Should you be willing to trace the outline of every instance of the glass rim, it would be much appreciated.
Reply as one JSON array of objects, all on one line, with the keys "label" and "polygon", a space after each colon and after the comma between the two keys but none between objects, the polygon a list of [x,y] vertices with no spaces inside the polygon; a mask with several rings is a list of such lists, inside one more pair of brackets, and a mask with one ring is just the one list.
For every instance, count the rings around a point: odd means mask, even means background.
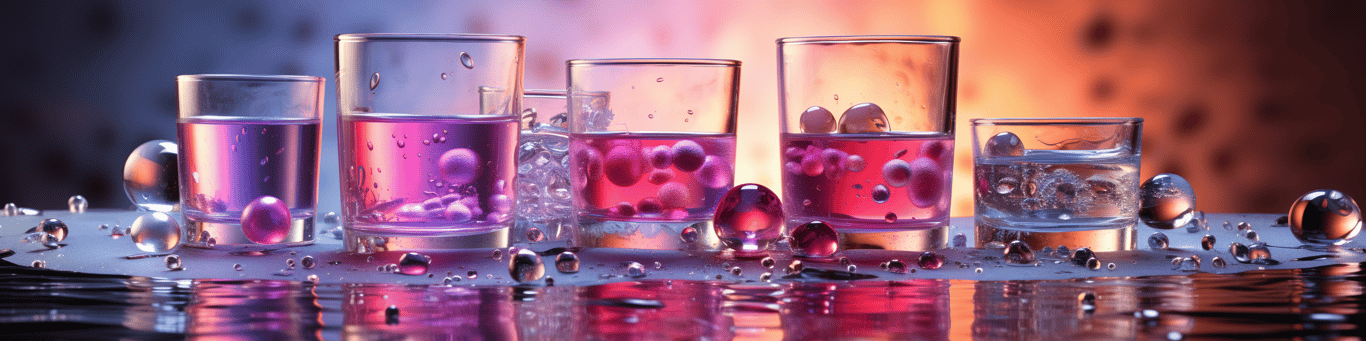
[{"label": "glass rim", "polygon": [[300,75],[260,75],[238,74],[193,74],[191,75],[181,75],[177,76],[177,81],[236,81],[259,82],[288,82],[311,83],[320,83],[325,82],[324,78],[320,77]]},{"label": "glass rim", "polygon": [[437,41],[460,42],[514,42],[521,43],[525,41],[525,37],[516,35],[486,34],[454,33],[351,33],[349,34],[339,34],[334,37],[335,41],[342,42],[394,41]]},{"label": "glass rim", "polygon": [[968,120],[972,126],[994,125],[1009,126],[1035,126],[1058,125],[1072,125],[1095,126],[1109,125],[1140,124],[1145,120],[1143,118],[1135,117],[1061,117],[1057,118],[976,118]]},{"label": "glass rim", "polygon": [[853,35],[849,36],[822,36],[790,37],[780,38],[775,41],[780,45],[791,44],[825,44],[848,43],[958,43],[962,40],[956,36],[924,35]]},{"label": "glass rim", "polygon": [[742,61],[731,59],[684,58],[612,58],[608,59],[572,59],[565,62],[569,67],[580,66],[603,66],[626,65],[644,65],[667,66],[708,66],[739,67]]},{"label": "glass rim", "polygon": [[567,96],[567,90],[545,89],[527,89],[523,91],[523,96],[530,96],[553,97],[562,97]]}]

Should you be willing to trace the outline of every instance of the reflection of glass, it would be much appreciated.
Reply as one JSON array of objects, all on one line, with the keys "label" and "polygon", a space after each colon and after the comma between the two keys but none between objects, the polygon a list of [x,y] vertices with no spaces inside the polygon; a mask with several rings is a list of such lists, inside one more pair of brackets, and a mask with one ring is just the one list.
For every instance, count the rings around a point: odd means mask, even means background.
[{"label": "reflection of glass", "polygon": [[[355,284],[344,287],[341,310],[345,316],[341,339],[374,340],[403,339],[408,340],[511,340],[518,339],[515,310],[512,304],[511,288],[505,287],[476,288],[472,287],[414,286],[370,284]],[[392,316],[388,311],[391,306],[397,311]]]},{"label": "reflection of glass", "polygon": [[340,160],[344,223],[348,250],[364,252],[472,247],[495,247],[505,245],[516,195],[513,189],[521,84],[523,37],[511,36],[435,34],[427,35],[345,34],[336,37]]},{"label": "reflection of glass", "polygon": [[1054,119],[972,119],[974,150],[974,187],[977,225],[1024,231],[1067,231],[1130,227],[1135,225],[1138,206],[1138,187],[1142,118],[1062,118]]},{"label": "reflection of glass", "polygon": [[784,208],[790,226],[820,219],[842,232],[877,232],[939,228],[947,225],[952,183],[957,53],[958,37],[922,36],[789,37],[778,40],[779,57],[780,121]]},{"label": "reflection of glass", "polygon": [[582,323],[585,339],[622,340],[642,339],[649,340],[691,340],[704,339],[727,340],[734,338],[730,327],[731,323],[717,313],[721,310],[719,294],[724,290],[717,283],[696,281],[649,281],[645,282],[621,282],[581,288],[580,294],[587,305]]},{"label": "reflection of glass", "polygon": [[197,247],[253,247],[258,245],[244,235],[241,223],[242,213],[249,203],[263,196],[274,196],[288,209],[291,220],[287,227],[258,232],[264,238],[285,245],[307,245],[313,242],[313,223],[317,194],[323,78],[303,76],[200,75],[178,76],[180,107],[177,128],[180,144],[180,182],[182,206],[187,222],[186,245]]},{"label": "reflection of glass", "polygon": [[245,334],[257,339],[292,340],[313,340],[322,338],[323,323],[321,316],[323,309],[319,304],[317,295],[313,293],[313,286],[298,282],[286,281],[248,281],[198,280],[191,285],[190,303],[185,309],[187,320],[185,330],[188,339],[233,339]]},{"label": "reflection of glass", "polygon": [[801,283],[791,288],[790,300],[785,300],[782,319],[784,328],[792,336],[814,339],[947,339],[950,329],[949,282],[944,280],[912,280],[897,282],[855,282],[846,284],[824,283]]}]

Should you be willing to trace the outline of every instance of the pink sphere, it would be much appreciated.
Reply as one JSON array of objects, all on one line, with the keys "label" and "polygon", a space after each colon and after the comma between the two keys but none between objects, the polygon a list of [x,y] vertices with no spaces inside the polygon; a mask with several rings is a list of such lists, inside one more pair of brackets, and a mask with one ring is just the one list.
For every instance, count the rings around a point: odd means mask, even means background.
[{"label": "pink sphere", "polygon": [[748,183],[731,188],[721,199],[714,214],[714,229],[721,241],[738,254],[764,253],[773,242],[780,238],[784,219],[781,202],[777,195],[762,185]]},{"label": "pink sphere", "polygon": [[890,186],[899,188],[905,186],[910,180],[912,173],[912,168],[910,164],[903,160],[899,159],[893,159],[884,164],[882,170],[882,174],[885,182]]},{"label": "pink sphere", "polygon": [[599,151],[589,146],[585,146],[585,148],[578,150],[575,155],[576,172],[589,182],[598,181],[603,177],[603,157]]},{"label": "pink sphere", "polygon": [[242,232],[246,238],[257,244],[276,244],[282,242],[286,237],[290,228],[291,214],[286,204],[279,199],[272,196],[262,196],[248,204],[242,212],[241,223]]},{"label": "pink sphere", "polygon": [[663,145],[659,145],[648,151],[647,155],[653,167],[659,169],[669,168],[673,163],[673,150],[669,146]]},{"label": "pink sphere", "polygon": [[661,185],[670,181],[673,179],[673,171],[666,169],[657,169],[648,174],[647,180],[650,184]]},{"label": "pink sphere", "polygon": [[809,153],[802,158],[800,165],[801,173],[808,176],[820,176],[825,171],[823,162],[818,153]]},{"label": "pink sphere", "polygon": [[704,149],[696,142],[689,140],[683,140],[676,143],[673,147],[673,164],[677,169],[687,172],[693,172],[700,168],[705,160],[706,155]]},{"label": "pink sphere", "polygon": [[452,185],[465,184],[470,182],[479,176],[480,170],[480,157],[473,151],[466,148],[455,148],[444,153],[438,160],[438,166],[443,178]]},{"label": "pink sphere", "polygon": [[709,188],[725,188],[731,186],[733,182],[733,174],[727,162],[720,157],[710,155],[706,157],[702,166],[695,174],[698,181]]},{"label": "pink sphere", "polygon": [[618,146],[611,149],[606,156],[603,169],[604,174],[607,179],[615,185],[622,187],[629,187],[637,183],[645,172],[645,163],[639,149],[626,146]]},{"label": "pink sphere", "polygon": [[687,186],[676,182],[672,182],[664,185],[660,188],[656,196],[663,206],[667,208],[688,208],[691,201],[690,191]]},{"label": "pink sphere", "polygon": [[944,174],[939,170],[937,161],[922,157],[914,160],[910,165],[911,174],[909,183],[908,194],[909,198],[914,205],[922,208],[926,208],[934,206],[938,204],[942,196],[944,189]]}]

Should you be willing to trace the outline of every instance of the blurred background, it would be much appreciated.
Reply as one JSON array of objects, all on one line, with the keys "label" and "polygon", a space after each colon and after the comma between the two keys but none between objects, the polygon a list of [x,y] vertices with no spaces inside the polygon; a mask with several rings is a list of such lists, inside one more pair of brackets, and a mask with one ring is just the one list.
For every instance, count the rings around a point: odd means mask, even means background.
[{"label": "blurred background", "polygon": [[[958,131],[953,216],[972,216],[968,119],[986,117],[1133,116],[1145,118],[1142,175],[1178,173],[1193,182],[1202,211],[1284,213],[1296,197],[1318,188],[1333,188],[1365,200],[1366,127],[1361,100],[1366,79],[1366,1],[1006,1],[901,2],[677,1],[434,2],[100,1],[0,2],[1,45],[0,81],[0,201],[44,209],[64,209],[67,197],[81,193],[97,208],[129,208],[120,179],[124,160],[137,145],[152,139],[175,140],[176,75],[203,73],[299,74],[328,77],[324,133],[335,131],[333,35],[373,32],[513,34],[527,36],[526,88],[564,88],[566,59],[624,57],[699,57],[743,60],[738,158],[744,160],[737,169],[736,183],[757,182],[778,190],[776,38],[792,36],[883,34],[953,35],[962,37],[957,118]],[[319,211],[339,210],[335,134],[325,134]]]}]

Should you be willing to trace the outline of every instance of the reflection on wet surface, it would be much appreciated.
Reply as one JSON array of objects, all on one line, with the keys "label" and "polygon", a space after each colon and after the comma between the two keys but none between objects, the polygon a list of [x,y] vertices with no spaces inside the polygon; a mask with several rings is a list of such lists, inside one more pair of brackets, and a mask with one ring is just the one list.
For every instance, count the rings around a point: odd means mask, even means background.
[{"label": "reflection on wet surface", "polygon": [[802,279],[765,282],[666,280],[621,282],[581,287],[563,286],[529,287],[360,284],[316,285],[304,282],[261,280],[165,280],[142,277],[92,275],[30,268],[11,264],[0,265],[0,331],[25,339],[178,339],[320,339],[515,340],[608,339],[1110,339],[1197,338],[1283,338],[1356,335],[1361,332],[1351,317],[1360,313],[1363,274],[1359,263],[1290,270],[1262,270],[1231,274],[1020,281],[980,281],[932,279],[835,281]]}]

